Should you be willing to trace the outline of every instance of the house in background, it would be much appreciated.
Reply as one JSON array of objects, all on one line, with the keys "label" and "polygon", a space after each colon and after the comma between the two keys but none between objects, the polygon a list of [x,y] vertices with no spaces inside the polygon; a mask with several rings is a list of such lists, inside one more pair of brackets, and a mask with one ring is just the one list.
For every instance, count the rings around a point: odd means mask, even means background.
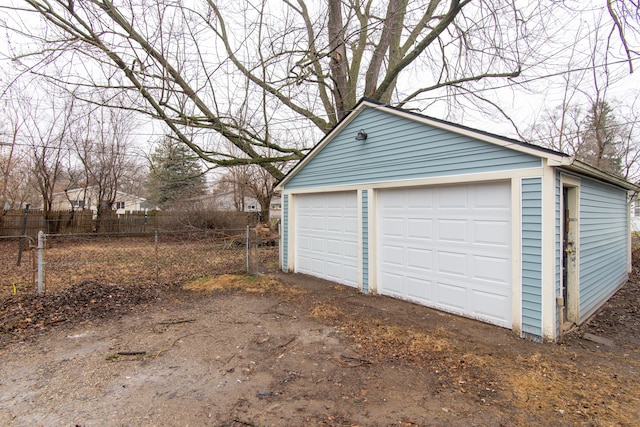
[{"label": "house in background", "polygon": [[[97,203],[98,199],[97,192],[97,187],[93,186],[67,190],[63,192],[55,193],[53,196],[52,210],[90,210],[95,213],[97,210]],[[124,214],[127,212],[136,212],[150,210],[146,199],[141,197],[126,193],[117,191],[115,200],[113,204],[112,209],[118,214]]]},{"label": "house in background", "polygon": [[373,293],[392,296],[508,328],[534,341],[556,340],[564,329],[588,320],[626,281],[631,268],[629,194],[639,187],[580,162],[569,155],[369,101],[363,100],[293,168],[276,187],[282,194],[281,268],[286,272],[305,273]]},{"label": "house in background", "polygon": [[261,210],[258,202],[255,198],[247,196],[242,196],[237,194],[232,191],[225,191],[202,195],[185,200],[192,208],[210,210],[230,212],[257,212]]},{"label": "house in background", "polygon": [[270,223],[275,223],[281,221],[282,213],[282,200],[280,192],[274,192],[270,204],[269,217]]},{"label": "house in background", "polygon": [[[243,196],[231,191],[222,191],[191,198],[186,201],[192,208],[200,209],[233,212],[253,212],[257,213],[261,211],[260,204],[256,198],[249,196]],[[278,221],[281,216],[281,199],[279,194],[274,194],[269,207],[269,221]]]},{"label": "house in background", "polygon": [[640,201],[639,199],[640,195],[636,194],[631,203],[630,211],[631,213],[631,231],[638,233],[640,232]]}]

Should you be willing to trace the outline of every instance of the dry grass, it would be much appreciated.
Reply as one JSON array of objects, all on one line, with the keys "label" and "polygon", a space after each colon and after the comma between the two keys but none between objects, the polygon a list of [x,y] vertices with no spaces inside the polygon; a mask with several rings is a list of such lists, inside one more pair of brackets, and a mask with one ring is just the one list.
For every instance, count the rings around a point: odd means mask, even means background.
[{"label": "dry grass", "polygon": [[640,418],[640,395],[637,391],[637,373],[640,369],[637,352],[627,355],[614,353],[600,357],[568,352],[565,347],[541,345],[541,352],[528,355],[518,355],[515,349],[485,348],[481,343],[471,344],[456,340],[455,333],[439,327],[433,329],[405,327],[383,322],[368,316],[349,316],[341,305],[331,301],[316,304],[309,312],[314,318],[340,327],[352,340],[363,356],[381,363],[388,359],[420,366],[438,373],[439,378],[448,378],[451,386],[463,393],[504,408],[518,421],[516,425],[535,425],[544,420],[556,419],[568,425],[635,426]]},{"label": "dry grass", "polygon": [[310,313],[314,318],[320,320],[330,322],[336,322],[341,319],[345,317],[345,315],[335,304],[327,303],[322,303],[314,306]]},{"label": "dry grass", "polygon": [[[517,357],[502,374],[504,380],[509,384],[513,394],[510,404],[525,410],[546,413],[558,413],[575,422],[586,422],[599,425],[636,425],[640,417],[640,397],[637,392],[637,379],[622,372],[613,372],[610,367],[597,366],[559,358],[557,354],[543,355],[537,353],[527,357]],[[623,367],[625,361],[620,361]]]},{"label": "dry grass", "polygon": [[329,308],[317,307],[312,313],[316,318],[327,319],[332,319],[356,342],[358,347],[370,357],[382,359],[395,358],[410,362],[419,362],[436,357],[451,350],[452,346],[447,333],[438,327],[432,331],[418,331],[408,328],[374,322],[365,322],[345,316],[338,310],[334,312]]},{"label": "dry grass", "polygon": [[14,291],[18,293],[27,292],[31,291],[36,280],[34,264],[35,258],[35,252],[30,251],[26,246],[23,252],[20,266],[17,266],[19,242],[18,240],[8,240],[2,239],[0,242],[0,296],[12,294]]},{"label": "dry grass", "polygon": [[248,293],[259,294],[275,293],[296,296],[301,295],[304,291],[296,287],[287,286],[272,276],[254,276],[230,274],[222,274],[224,275],[209,277],[203,277],[189,282],[184,285],[184,289],[194,291],[243,291]]},{"label": "dry grass", "polygon": [[[183,241],[159,241],[156,246],[152,237],[69,239],[52,241],[45,251],[45,287],[47,291],[55,292],[86,280],[125,285],[139,283],[151,284],[156,283],[183,283],[201,277],[243,272],[246,268],[246,255],[243,247],[230,247],[215,239],[206,239]],[[24,252],[22,267],[16,268],[17,242],[0,242],[0,296],[13,294],[14,284],[18,293],[33,293],[35,275],[30,251]],[[261,262],[268,262],[277,257],[277,248],[260,248],[259,254]]]}]

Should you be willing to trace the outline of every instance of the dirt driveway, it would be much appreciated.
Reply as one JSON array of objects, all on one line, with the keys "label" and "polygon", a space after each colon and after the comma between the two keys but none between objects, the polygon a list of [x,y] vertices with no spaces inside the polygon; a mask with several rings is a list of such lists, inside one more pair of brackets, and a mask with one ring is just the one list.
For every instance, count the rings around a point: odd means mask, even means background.
[{"label": "dirt driveway", "polygon": [[38,298],[0,303],[0,426],[405,426],[637,425],[640,418],[639,284],[633,280],[590,324],[566,338],[564,344],[538,344],[517,338],[510,331],[382,296],[365,296],[350,288],[299,275],[276,274],[262,277],[225,276],[193,282],[186,288],[175,285],[152,290],[146,287],[122,289],[91,282],[49,299],[57,300],[58,317],[40,318],[34,310],[46,303]]}]

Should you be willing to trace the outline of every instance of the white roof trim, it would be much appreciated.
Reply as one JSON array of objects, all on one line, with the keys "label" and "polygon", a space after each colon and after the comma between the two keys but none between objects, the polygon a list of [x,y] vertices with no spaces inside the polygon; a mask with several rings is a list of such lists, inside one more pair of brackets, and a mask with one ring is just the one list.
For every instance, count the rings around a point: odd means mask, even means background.
[{"label": "white roof trim", "polygon": [[563,165],[563,168],[567,170],[576,172],[581,174],[599,179],[621,187],[627,190],[634,191],[640,191],[640,187],[636,184],[629,182],[622,178],[609,174],[581,161],[573,159],[573,162],[568,165]]}]

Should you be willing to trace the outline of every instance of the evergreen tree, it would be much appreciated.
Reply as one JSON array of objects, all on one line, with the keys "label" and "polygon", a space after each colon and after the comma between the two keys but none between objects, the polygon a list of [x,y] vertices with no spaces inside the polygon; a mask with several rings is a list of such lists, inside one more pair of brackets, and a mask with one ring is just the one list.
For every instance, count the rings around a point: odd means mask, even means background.
[{"label": "evergreen tree", "polygon": [[151,156],[150,163],[150,173],[147,185],[150,195],[150,199],[161,207],[165,208],[179,205],[180,201],[202,195],[205,189],[205,180],[200,162],[185,145],[167,136],[160,141]]},{"label": "evergreen tree", "polygon": [[600,100],[593,102],[584,120],[583,130],[580,140],[580,146],[576,153],[579,159],[604,171],[617,175],[622,175],[621,153],[624,128],[618,121],[610,105],[605,101]]}]

